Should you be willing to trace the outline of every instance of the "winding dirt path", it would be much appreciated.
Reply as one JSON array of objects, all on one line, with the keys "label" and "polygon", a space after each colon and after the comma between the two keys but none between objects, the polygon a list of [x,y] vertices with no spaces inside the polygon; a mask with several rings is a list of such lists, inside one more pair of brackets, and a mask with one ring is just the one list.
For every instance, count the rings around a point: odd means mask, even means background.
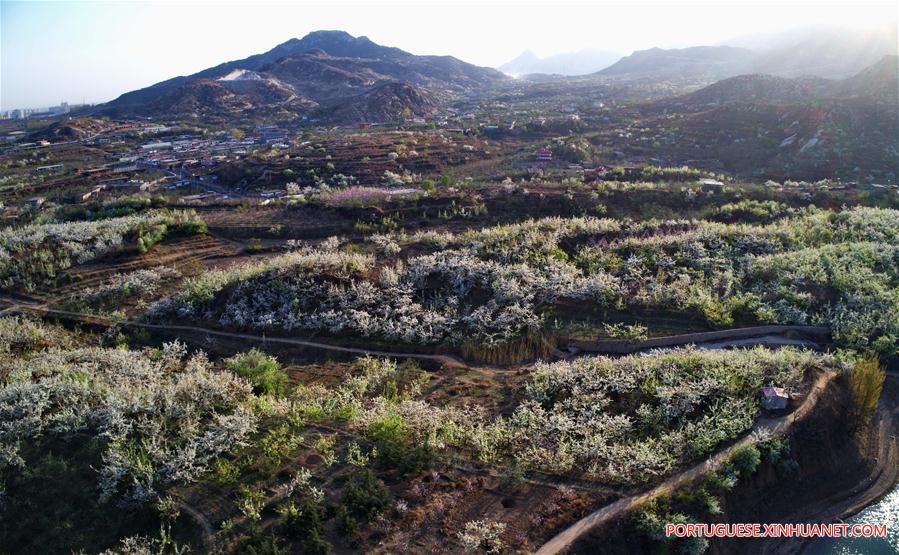
[{"label": "winding dirt path", "polygon": [[203,334],[211,336],[267,343],[293,345],[353,354],[395,358],[406,358],[435,361],[449,367],[457,367],[466,368],[471,367],[460,359],[451,355],[437,354],[396,352],[342,346],[305,339],[277,337],[236,332],[229,332],[194,326],[161,324],[153,324],[132,320],[115,320],[92,314],[51,308],[44,304],[26,304],[18,302],[0,312],[0,317],[24,310],[40,314],[60,316],[91,324],[110,326],[117,325],[164,331],[178,331]]},{"label": "winding dirt path", "polygon": [[[776,346],[792,345],[805,347],[818,348],[821,343],[829,343],[831,339],[831,328],[819,326],[766,324],[754,326],[653,337],[641,340],[613,339],[603,339],[587,341],[575,340],[569,342],[569,347],[582,352],[624,355],[659,348],[675,347],[687,344],[693,344],[707,348],[723,348],[739,346],[767,345]],[[790,333],[797,334],[798,338],[786,337]]]},{"label": "winding dirt path", "polygon": [[[52,308],[45,302],[28,303],[20,300],[0,298],[11,306],[0,311],[0,317],[22,311],[28,311],[40,314],[61,316],[87,323],[109,326],[117,325],[164,331],[179,331],[240,340],[299,346],[353,354],[434,361],[451,368],[483,368],[468,364],[458,357],[446,354],[412,353],[377,350],[343,346],[303,339],[224,331],[195,326],[162,324],[151,324],[134,320],[114,320],[93,314]],[[698,347],[710,349],[760,345],[773,347],[794,346],[817,348],[818,343],[787,338],[771,333],[775,327],[790,330],[805,328],[821,333],[826,328],[817,328],[797,326],[761,326],[716,332],[707,332],[701,335],[715,336],[719,340],[697,342],[695,334],[650,339],[643,342],[628,342],[629,350],[618,354],[624,354],[656,347],[672,347],[694,344]],[[739,337],[723,338],[729,332],[739,332]],[[660,339],[664,341],[664,345],[655,345]],[[504,371],[500,368],[489,367],[494,371]],[[532,367],[532,363],[519,366]],[[759,331],[759,335],[753,336],[754,331]]]},{"label": "winding dirt path", "polygon": [[822,372],[818,376],[801,406],[790,414],[777,418],[762,418],[754,425],[750,433],[733,445],[702,462],[671,477],[657,486],[643,493],[621,499],[603,507],[581,519],[558,534],[536,551],[536,555],[549,555],[562,552],[568,548],[576,541],[597,527],[656,497],[668,494],[718,468],[736,451],[741,448],[756,442],[755,432],[767,431],[776,434],[786,433],[797,419],[801,419],[813,409],[826,386],[837,374],[833,372]]},{"label": "winding dirt path", "polygon": [[204,545],[211,545],[215,532],[208,518],[201,512],[184,501],[179,499],[175,503],[178,508],[192,517],[202,530],[202,537]]}]

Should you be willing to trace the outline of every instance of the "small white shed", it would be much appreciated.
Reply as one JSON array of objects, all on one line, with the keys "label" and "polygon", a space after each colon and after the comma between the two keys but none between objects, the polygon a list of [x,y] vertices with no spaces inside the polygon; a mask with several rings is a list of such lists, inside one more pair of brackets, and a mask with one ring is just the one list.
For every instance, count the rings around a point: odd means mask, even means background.
[{"label": "small white shed", "polygon": [[762,407],[767,410],[782,410],[786,408],[789,402],[790,397],[788,392],[783,388],[767,386],[769,387],[763,387],[761,391],[761,399]]}]

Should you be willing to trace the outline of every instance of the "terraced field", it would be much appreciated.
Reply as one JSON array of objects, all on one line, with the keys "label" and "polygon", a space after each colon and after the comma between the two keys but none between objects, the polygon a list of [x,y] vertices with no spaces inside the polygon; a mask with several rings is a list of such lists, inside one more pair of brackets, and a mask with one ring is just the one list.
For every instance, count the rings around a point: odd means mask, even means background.
[{"label": "terraced field", "polygon": [[174,267],[186,274],[196,273],[201,268],[204,261],[233,257],[240,253],[239,247],[232,243],[208,234],[203,234],[187,237],[181,237],[155,245],[148,253],[128,256],[98,264],[87,264],[73,267],[67,272],[65,282],[55,286],[44,286],[34,294],[52,303],[65,302],[88,289],[97,287],[116,275],[162,266]]}]

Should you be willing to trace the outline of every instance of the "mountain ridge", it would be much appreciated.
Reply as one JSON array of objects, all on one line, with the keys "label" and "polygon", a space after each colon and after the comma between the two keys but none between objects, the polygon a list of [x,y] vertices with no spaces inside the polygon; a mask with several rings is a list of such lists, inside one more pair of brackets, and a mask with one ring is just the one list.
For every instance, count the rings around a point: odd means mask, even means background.
[{"label": "mountain ridge", "polygon": [[780,38],[776,46],[764,49],[752,49],[724,44],[673,49],[652,48],[637,51],[597,73],[598,76],[636,79],[667,79],[672,80],[690,78],[711,81],[743,74],[765,74],[783,77],[821,77],[831,79],[845,79],[874,64],[884,56],[896,54],[896,28],[858,35],[841,28],[830,29],[825,33],[797,33],[792,40],[785,36]]},{"label": "mountain ridge", "polygon": [[696,46],[680,49],[668,49],[654,48],[636,51],[597,73],[600,76],[612,77],[635,76],[644,78],[667,79],[689,77],[697,77],[707,79],[716,79],[740,73],[741,69],[748,66],[753,54],[751,50],[730,46]]},{"label": "mountain ridge", "polygon": [[792,104],[815,100],[830,100],[850,98],[864,98],[875,101],[895,101],[899,92],[899,55],[886,55],[874,64],[863,69],[854,75],[843,79],[827,79],[813,76],[787,77],[765,74],[745,74],[723,79],[694,92],[670,99],[661,100],[660,104],[679,104],[696,108],[734,103]]},{"label": "mountain ridge", "polygon": [[[290,39],[265,52],[237,60],[228,61],[187,76],[179,76],[123,95],[99,107],[96,111],[108,115],[227,117],[246,115],[278,114],[282,117],[314,115],[320,107],[327,114],[344,99],[354,102],[362,95],[375,90],[387,83],[404,83],[411,87],[453,91],[465,91],[498,83],[508,78],[497,70],[472,65],[451,56],[418,56],[394,47],[378,45],[366,37],[355,37],[343,31],[315,31],[300,39]],[[404,87],[381,89],[381,95],[389,91],[402,92],[402,99],[423,99],[422,106],[404,106],[402,111],[430,113],[430,94],[423,91],[412,94]],[[383,106],[395,105],[381,97]]]}]

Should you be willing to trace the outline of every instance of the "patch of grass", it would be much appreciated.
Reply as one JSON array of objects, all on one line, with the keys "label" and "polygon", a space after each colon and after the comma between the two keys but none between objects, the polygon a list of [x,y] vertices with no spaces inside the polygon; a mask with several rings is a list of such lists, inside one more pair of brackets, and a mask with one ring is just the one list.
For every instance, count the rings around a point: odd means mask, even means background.
[{"label": "patch of grass", "polygon": [[556,347],[554,339],[542,334],[532,334],[523,335],[517,339],[493,345],[488,345],[481,342],[465,342],[460,347],[460,354],[467,360],[479,363],[501,365],[518,363],[531,360],[548,358]]}]

